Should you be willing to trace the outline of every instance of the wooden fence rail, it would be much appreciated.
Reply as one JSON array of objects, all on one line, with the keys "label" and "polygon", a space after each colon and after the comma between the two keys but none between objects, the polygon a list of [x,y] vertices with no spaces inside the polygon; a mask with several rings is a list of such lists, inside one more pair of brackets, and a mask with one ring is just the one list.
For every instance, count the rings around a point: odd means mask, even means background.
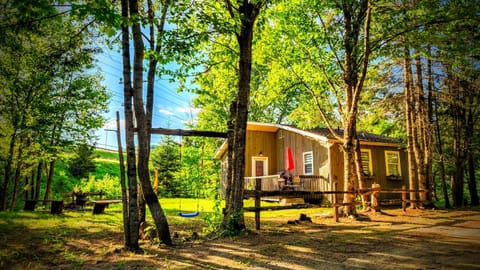
[{"label": "wooden fence rail", "polygon": [[323,195],[330,194],[334,194],[331,206],[333,209],[335,222],[339,222],[339,207],[346,206],[355,207],[363,203],[353,199],[351,202],[343,202],[339,203],[337,196],[339,194],[351,194],[353,198],[365,196],[365,195],[370,196],[370,202],[363,202],[369,205],[372,210],[376,211],[380,211],[380,193],[398,193],[402,194],[401,202],[403,211],[405,211],[408,203],[417,203],[423,201],[407,199],[407,195],[413,193],[425,193],[429,190],[421,189],[408,189],[404,186],[400,189],[382,189],[379,184],[373,184],[372,188],[356,190],[357,191],[338,191],[336,181],[332,187],[334,189],[330,191],[316,191],[294,190],[270,190],[272,186],[268,185],[268,190],[263,190],[266,186],[262,184],[262,179],[268,179],[270,178],[260,177],[254,179],[249,179],[251,187],[253,184],[252,180],[254,181],[255,190],[244,190],[244,198],[255,198],[254,207],[244,208],[245,211],[251,211],[255,212],[255,226],[257,230],[260,230],[260,211],[271,210],[295,209],[308,207],[308,205],[277,206],[261,207],[261,197],[276,196],[302,198],[322,198]]}]

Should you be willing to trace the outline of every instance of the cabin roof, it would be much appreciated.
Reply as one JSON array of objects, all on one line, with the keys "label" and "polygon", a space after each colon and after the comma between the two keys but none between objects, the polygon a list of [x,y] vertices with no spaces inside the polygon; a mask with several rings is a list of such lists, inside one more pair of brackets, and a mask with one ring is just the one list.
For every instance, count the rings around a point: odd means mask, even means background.
[{"label": "cabin roof", "polygon": [[[393,138],[375,134],[366,132],[357,132],[358,139],[361,141],[375,143],[385,143],[398,144],[399,142],[398,140]],[[335,140],[335,138],[328,128],[314,128],[316,129],[306,130],[309,132],[315,133],[325,137],[329,139],[330,140]],[[338,134],[338,135],[343,136],[343,129],[335,129]]]},{"label": "cabin roof", "polygon": [[[330,131],[328,128],[318,128],[306,130],[300,129],[296,127],[287,125],[263,123],[255,122],[247,122],[247,131],[259,131],[275,133],[279,130],[284,130],[299,134],[303,136],[317,141],[321,143],[333,144],[339,142]],[[399,141],[393,138],[388,137],[366,132],[356,132],[361,144],[366,145],[388,146],[399,147]],[[227,149],[227,140],[225,140],[215,154],[215,158],[220,158]],[[343,129],[336,129],[336,132],[341,136],[343,136]]]}]

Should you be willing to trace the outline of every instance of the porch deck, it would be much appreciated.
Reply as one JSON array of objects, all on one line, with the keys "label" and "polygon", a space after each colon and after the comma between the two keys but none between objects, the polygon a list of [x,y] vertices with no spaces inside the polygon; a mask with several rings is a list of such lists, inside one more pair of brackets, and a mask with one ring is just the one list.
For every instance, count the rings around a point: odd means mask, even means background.
[{"label": "porch deck", "polygon": [[[322,195],[312,193],[314,192],[325,191],[330,190],[330,184],[328,180],[321,176],[315,175],[298,175],[293,177],[293,185],[285,185],[285,180],[279,176],[281,175],[266,175],[268,176],[248,177],[244,177],[244,189],[246,194],[250,194],[256,190],[256,182],[260,180],[261,191],[266,191],[275,194],[274,196],[266,196],[262,197],[262,200],[267,201],[281,201],[286,198],[303,198],[307,202],[311,202],[318,203],[323,197]],[[313,192],[310,194],[305,194],[309,192]]]}]

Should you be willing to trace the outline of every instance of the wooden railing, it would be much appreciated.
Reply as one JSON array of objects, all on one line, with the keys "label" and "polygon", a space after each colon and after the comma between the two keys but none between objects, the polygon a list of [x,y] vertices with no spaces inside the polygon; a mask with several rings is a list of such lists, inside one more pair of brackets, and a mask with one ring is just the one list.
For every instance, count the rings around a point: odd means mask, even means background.
[{"label": "wooden railing", "polygon": [[[293,182],[298,185],[297,190],[306,191],[322,191],[331,190],[331,186],[329,182],[325,177],[317,175],[298,175],[293,178],[299,177],[299,183],[295,183],[296,181]],[[282,178],[278,175],[257,176],[253,177],[244,177],[244,190],[255,190],[256,179],[260,179],[261,183],[261,191],[275,191],[281,189]]]},{"label": "wooden railing", "polygon": [[256,190],[256,183],[257,179],[260,179],[261,183],[261,190],[264,191],[271,191],[278,190],[280,189],[279,184],[279,180],[281,179],[279,175],[266,175],[268,176],[264,176],[246,177],[244,179],[244,190]]},{"label": "wooden railing", "polygon": [[[273,181],[272,179],[278,180],[278,178],[263,176],[265,177],[250,177],[245,179],[248,183],[248,189],[244,189],[244,198],[255,198],[255,206],[252,208],[245,208],[243,210],[255,212],[255,219],[256,229],[260,230],[260,212],[263,210],[279,210],[289,208],[299,208],[298,204],[289,207],[285,206],[272,208],[261,208],[260,203],[261,197],[268,196],[297,197],[304,198],[320,198],[327,194],[332,195],[332,202],[329,206],[333,208],[335,222],[339,222],[339,207],[347,206],[348,207],[355,207],[363,202],[354,199],[365,195],[370,196],[370,200],[365,202],[373,211],[380,211],[380,202],[379,198],[380,193],[401,193],[402,197],[400,201],[402,205],[402,209],[405,211],[408,203],[430,203],[427,201],[413,200],[407,198],[408,194],[415,193],[425,193],[429,190],[421,189],[408,189],[404,186],[400,189],[382,189],[379,184],[373,184],[371,188],[364,189],[353,191],[339,191],[337,188],[337,183],[334,183],[332,190],[326,191],[300,190],[281,190],[277,189],[269,190],[265,190],[262,188],[270,188],[272,187],[264,184],[264,182]],[[351,201],[347,202],[340,202],[338,195],[351,194]],[[309,179],[315,179],[313,176]],[[270,179],[265,181],[264,179]]]}]

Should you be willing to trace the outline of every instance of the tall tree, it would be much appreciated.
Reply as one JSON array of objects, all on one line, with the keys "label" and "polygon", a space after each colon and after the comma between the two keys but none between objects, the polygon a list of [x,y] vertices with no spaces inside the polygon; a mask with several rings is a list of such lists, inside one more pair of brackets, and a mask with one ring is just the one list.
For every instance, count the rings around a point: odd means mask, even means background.
[{"label": "tall tree", "polygon": [[[0,45],[2,49],[0,76],[3,86],[0,101],[0,109],[3,120],[2,124],[10,131],[8,142],[9,148],[6,160],[3,184],[0,194],[1,206],[6,206],[12,177],[18,180],[18,172],[13,176],[13,170],[28,172],[32,170],[32,160],[38,163],[48,158],[50,163],[55,159],[57,147],[84,138],[88,140],[91,129],[103,125],[101,114],[105,108],[107,96],[94,74],[82,74],[85,70],[91,67],[93,54],[97,51],[94,47],[87,45],[90,34],[88,24],[67,12],[56,9],[50,1],[25,2],[21,1],[2,3],[9,12],[3,16],[0,30],[5,38]],[[44,196],[49,196],[48,184]],[[14,185],[18,186],[18,181],[14,179]]]},{"label": "tall tree", "polygon": [[228,143],[229,170],[227,184],[226,205],[224,214],[223,229],[235,232],[241,231],[245,229],[245,223],[243,213],[243,191],[245,162],[246,129],[248,118],[248,112],[251,86],[252,58],[252,47],[255,22],[263,5],[267,2],[258,0],[258,1],[240,0],[235,2],[226,0],[225,7],[233,23],[238,47],[238,88],[236,96],[230,107],[230,111],[228,123],[229,134],[227,139]]},{"label": "tall tree", "polygon": [[[162,1],[158,6],[151,1],[147,1],[147,14],[142,14],[140,8],[140,2],[135,0],[128,1],[124,0],[122,4],[122,16],[125,22],[122,28],[122,40],[124,83],[125,115],[127,135],[127,153],[128,175],[130,200],[135,200],[131,196],[137,192],[133,186],[135,182],[134,178],[138,175],[142,194],[145,201],[148,205],[154,220],[159,238],[164,244],[171,245],[172,242],[166,217],[151,184],[148,165],[150,156],[150,140],[153,110],[154,86],[157,63],[166,59],[164,44],[167,15],[172,1]],[[134,221],[130,221],[131,225],[130,229],[133,236],[129,244],[131,248],[136,249],[139,241],[134,232],[137,225]],[[142,29],[142,17],[146,20],[148,27],[148,58],[145,53],[147,49],[143,39],[145,29]],[[143,71],[145,61],[148,61],[147,76],[147,87],[146,99],[143,93],[144,78]],[[136,161],[133,137],[134,127],[136,129],[138,144],[138,157]],[[129,33],[131,33],[133,42],[133,62],[130,58],[129,52],[130,48]],[[130,219],[134,219],[134,202],[130,201]],[[136,128],[133,122],[133,113],[136,120]],[[130,68],[133,68],[133,74],[131,74]],[[132,26],[129,28],[127,22]]]},{"label": "tall tree", "polygon": [[[328,127],[333,135],[342,142],[342,147],[344,155],[344,188],[350,190],[358,187],[365,188],[365,182],[361,171],[360,158],[360,146],[356,136],[358,107],[368,69],[371,51],[370,36],[370,27],[372,8],[369,1],[332,1],[328,2],[308,1],[293,1],[279,4],[277,14],[266,24],[266,28],[271,27],[277,39],[270,41],[270,51],[277,52],[276,46],[282,46],[282,50],[276,56],[273,65],[280,64],[290,84],[282,84],[294,95],[302,97],[303,108],[297,108],[298,112],[307,108],[316,108],[317,112],[313,117],[308,116],[303,119],[298,119],[306,126],[314,127],[321,125]],[[337,133],[336,125],[342,125],[344,134]],[[269,72],[269,77],[275,78],[276,69]],[[291,120],[301,113],[288,115]],[[350,201],[352,197],[346,196],[343,200]],[[346,212],[355,210],[351,207]]]}]

